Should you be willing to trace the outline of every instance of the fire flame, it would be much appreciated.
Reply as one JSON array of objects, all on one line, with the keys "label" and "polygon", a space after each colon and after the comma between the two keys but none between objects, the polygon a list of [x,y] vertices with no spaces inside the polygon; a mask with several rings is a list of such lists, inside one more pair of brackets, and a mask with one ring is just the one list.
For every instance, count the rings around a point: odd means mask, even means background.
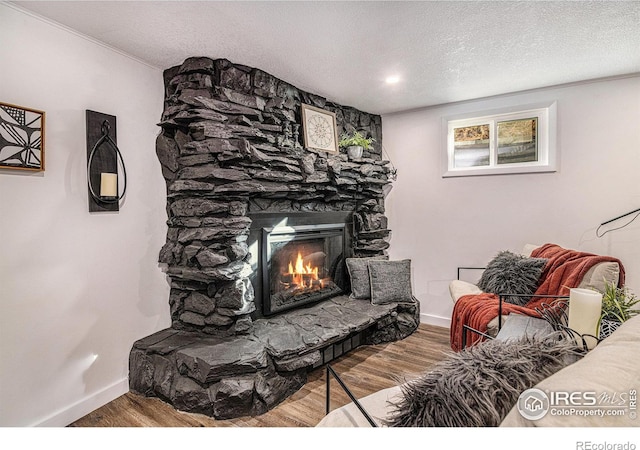
[{"label": "fire flame", "polygon": [[295,267],[292,262],[289,262],[288,267],[288,274],[293,276],[293,282],[299,286],[312,287],[314,280],[318,280],[318,267],[312,267],[310,263],[305,266],[300,252],[299,251],[295,263]]}]

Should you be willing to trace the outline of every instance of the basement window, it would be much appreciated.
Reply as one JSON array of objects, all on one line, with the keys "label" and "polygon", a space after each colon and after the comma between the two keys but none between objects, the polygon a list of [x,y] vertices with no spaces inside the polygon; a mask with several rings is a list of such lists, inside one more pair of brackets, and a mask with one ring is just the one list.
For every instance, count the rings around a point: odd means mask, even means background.
[{"label": "basement window", "polygon": [[556,106],[555,102],[551,104],[524,106],[481,113],[472,113],[443,119],[443,133],[446,137],[446,151],[443,177],[449,177],[504,174],[546,172],[554,172],[556,168],[555,136]]}]

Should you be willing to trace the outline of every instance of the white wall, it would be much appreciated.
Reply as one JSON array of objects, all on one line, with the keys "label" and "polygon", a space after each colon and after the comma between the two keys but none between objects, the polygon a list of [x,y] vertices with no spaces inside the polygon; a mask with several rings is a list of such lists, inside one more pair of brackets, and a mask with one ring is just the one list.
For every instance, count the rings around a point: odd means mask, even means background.
[{"label": "white wall", "polygon": [[[133,342],[169,325],[168,284],[157,262],[158,253],[166,238],[165,187],[155,152],[156,125],[162,113],[163,87],[161,70],[153,68],[9,6],[0,3],[0,101],[46,111],[46,172],[34,173],[0,170],[0,426],[66,425],[128,390],[128,354]],[[118,145],[124,155],[129,181],[126,199],[119,213],[91,213],[87,212],[85,112],[86,108],[116,116]]]},{"label": "white wall", "polygon": [[[398,179],[387,199],[387,214],[393,231],[390,252],[391,258],[412,258],[414,294],[421,300],[422,321],[447,326],[453,307],[448,291],[449,281],[457,276],[457,266],[483,266],[500,250],[519,251],[525,243],[555,243],[573,249],[618,257],[626,267],[627,285],[640,296],[640,218],[627,227],[597,239],[595,231],[600,223],[640,207],[640,150],[638,146],[640,126],[640,76],[554,88],[383,116],[383,132],[385,147],[398,171]],[[442,178],[441,118],[459,113],[487,110],[515,104],[526,104],[556,100],[558,108],[558,132],[559,170],[555,173]],[[623,219],[611,225],[623,225]]]}]

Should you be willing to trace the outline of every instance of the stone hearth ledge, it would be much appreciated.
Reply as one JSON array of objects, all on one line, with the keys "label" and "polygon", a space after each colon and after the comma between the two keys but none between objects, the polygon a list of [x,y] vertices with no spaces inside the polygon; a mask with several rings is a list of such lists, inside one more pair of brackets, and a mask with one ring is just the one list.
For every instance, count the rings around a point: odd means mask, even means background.
[{"label": "stone hearth ledge", "polygon": [[226,337],[206,336],[201,333],[172,329],[165,329],[135,342],[130,357],[130,384],[132,391],[148,396],[158,396],[180,410],[201,413],[220,419],[261,414],[272,408],[305,384],[307,372],[322,363],[322,350],[357,333],[366,331],[363,344],[374,344],[401,339],[411,334],[419,324],[419,302],[373,305],[367,300],[352,299],[346,296],[339,296],[305,308],[284,313],[275,317],[255,320],[252,332],[246,335]]}]

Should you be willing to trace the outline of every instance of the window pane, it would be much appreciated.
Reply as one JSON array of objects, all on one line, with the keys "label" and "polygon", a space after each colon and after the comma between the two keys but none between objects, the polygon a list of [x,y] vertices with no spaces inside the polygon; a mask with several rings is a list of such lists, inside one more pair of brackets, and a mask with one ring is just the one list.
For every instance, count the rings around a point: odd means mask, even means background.
[{"label": "window pane", "polygon": [[454,128],[454,167],[458,168],[465,167],[488,166],[490,162],[490,156],[489,125],[473,126]]},{"label": "window pane", "polygon": [[498,122],[498,129],[497,164],[509,164],[538,161],[537,130],[537,118],[530,118],[528,119]]}]

